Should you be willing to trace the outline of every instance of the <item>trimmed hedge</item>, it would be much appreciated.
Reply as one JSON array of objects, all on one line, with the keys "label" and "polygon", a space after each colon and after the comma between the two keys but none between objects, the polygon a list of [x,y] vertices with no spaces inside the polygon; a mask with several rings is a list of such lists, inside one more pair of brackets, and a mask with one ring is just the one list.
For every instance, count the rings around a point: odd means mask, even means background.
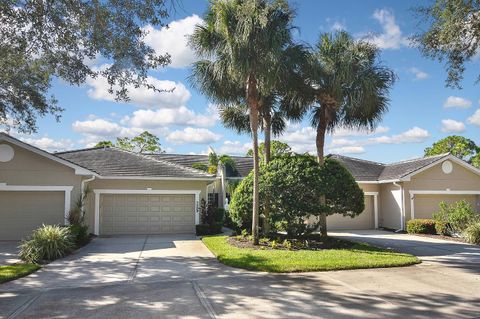
[{"label": "trimmed hedge", "polygon": [[436,234],[435,221],[432,219],[412,219],[407,222],[407,232],[413,234]]},{"label": "trimmed hedge", "polygon": [[200,224],[196,225],[196,235],[198,236],[211,235],[218,234],[222,233],[223,221],[222,223],[216,222],[211,225],[207,224]]}]

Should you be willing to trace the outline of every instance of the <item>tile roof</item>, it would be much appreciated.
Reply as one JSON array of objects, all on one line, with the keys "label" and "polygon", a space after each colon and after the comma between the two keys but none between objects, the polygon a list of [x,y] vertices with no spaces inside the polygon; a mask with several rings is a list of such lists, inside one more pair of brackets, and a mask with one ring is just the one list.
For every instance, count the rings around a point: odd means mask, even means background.
[{"label": "tile roof", "polygon": [[[202,155],[180,154],[166,154],[144,154],[147,156],[157,159],[167,161],[185,166],[190,167],[195,163],[200,163],[208,165],[209,161],[208,155]],[[228,172],[227,173],[227,177],[244,177],[248,175],[253,168],[253,157],[230,156],[233,160],[235,162],[235,166],[238,173],[236,176]]]},{"label": "tile roof", "polygon": [[334,154],[327,156],[339,161],[350,171],[357,181],[383,181],[399,179],[417,171],[433,163],[449,156],[447,152],[446,154],[414,159],[388,164],[378,163],[345,156]]},{"label": "tile roof", "polygon": [[117,176],[121,177],[130,176],[156,177],[193,178],[213,178],[214,176],[205,172],[164,160],[156,159],[152,157],[126,151],[116,148],[108,147],[102,148],[95,148],[55,153],[53,154],[60,158],[70,161],[97,173],[102,176]]}]

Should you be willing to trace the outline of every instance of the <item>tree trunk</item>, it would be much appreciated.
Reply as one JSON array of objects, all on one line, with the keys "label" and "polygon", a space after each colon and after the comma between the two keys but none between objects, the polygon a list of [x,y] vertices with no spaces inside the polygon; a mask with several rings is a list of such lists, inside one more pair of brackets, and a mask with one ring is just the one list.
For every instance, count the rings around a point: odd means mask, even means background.
[{"label": "tree trunk", "polygon": [[[270,162],[271,154],[271,115],[269,112],[265,112],[264,118],[264,164],[268,164]],[[264,218],[263,227],[263,234],[267,236],[270,231],[269,217],[270,213],[270,198],[268,194],[265,198]]]},{"label": "tree trunk", "polygon": [[[316,138],[316,144],[318,161],[320,165],[324,165],[324,148],[327,125],[326,110],[323,106],[322,109],[317,127]],[[324,238],[328,237],[327,230],[327,218],[326,213],[321,213],[319,220],[321,236]],[[324,206],[326,202],[326,198],[323,194],[320,198],[320,205]]]},{"label": "tree trunk", "polygon": [[251,74],[247,79],[246,97],[250,110],[250,122],[252,135],[253,149],[254,172],[253,187],[253,197],[252,220],[252,226],[253,244],[258,246],[259,242],[259,172],[259,161],[258,138],[259,110],[257,86],[256,78]]}]

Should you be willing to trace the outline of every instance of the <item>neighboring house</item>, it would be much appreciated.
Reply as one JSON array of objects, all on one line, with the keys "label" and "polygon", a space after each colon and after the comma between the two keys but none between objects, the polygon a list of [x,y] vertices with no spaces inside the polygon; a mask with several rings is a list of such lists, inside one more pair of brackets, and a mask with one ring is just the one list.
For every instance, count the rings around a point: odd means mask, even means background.
[{"label": "neighboring house", "polygon": [[[192,163],[208,163],[208,155],[150,154],[137,154],[115,148],[93,148],[52,154],[27,144],[4,133],[0,133],[0,240],[17,240],[29,234],[35,228],[43,224],[63,224],[81,193],[88,186],[92,191],[85,206],[87,222],[92,232],[98,235],[182,233],[193,233],[200,220],[198,209],[201,198],[221,207],[226,204],[226,192],[229,181],[245,178],[253,167],[252,158],[233,156],[236,166],[236,173],[228,172],[220,166],[216,176],[191,168]],[[329,156],[345,164],[365,193],[365,211],[356,218],[352,218],[335,215],[328,217],[329,229],[369,229],[381,227],[404,230],[406,221],[412,218],[430,218],[433,212],[437,211],[439,202],[443,200],[450,202],[465,199],[480,211],[480,171],[458,158],[446,154],[390,164],[384,164],[336,155]]]},{"label": "neighboring house", "polygon": [[480,170],[450,154],[441,155],[415,159],[389,164],[385,164],[337,155],[328,156],[339,161],[349,170],[365,193],[365,211],[356,218],[346,218],[340,215],[329,216],[329,229],[365,229],[382,227],[387,228],[405,230],[406,221],[416,218],[432,218],[432,214],[439,210],[438,206],[441,201],[452,202],[464,199],[470,202],[476,211],[480,213]]}]

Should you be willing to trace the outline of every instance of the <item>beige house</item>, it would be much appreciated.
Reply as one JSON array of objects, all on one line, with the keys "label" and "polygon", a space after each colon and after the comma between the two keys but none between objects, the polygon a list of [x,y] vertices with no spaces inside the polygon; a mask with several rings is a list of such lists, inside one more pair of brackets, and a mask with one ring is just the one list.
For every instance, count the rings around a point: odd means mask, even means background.
[{"label": "beige house", "polygon": [[449,203],[464,199],[470,202],[477,212],[480,212],[480,170],[450,154],[445,154],[436,156],[420,158],[389,164],[385,164],[337,155],[329,156],[339,161],[350,171],[365,194],[365,211],[356,218],[352,218],[335,215],[328,217],[329,229],[367,229],[380,227],[398,230],[404,230],[408,220],[416,218],[432,218],[432,214],[438,211],[439,204],[442,200]]},{"label": "beige house", "polygon": [[[230,172],[221,167],[216,176],[191,168],[194,163],[208,163],[208,155],[155,154],[137,154],[113,148],[93,148],[52,154],[18,140],[4,133],[0,133],[0,240],[17,240],[24,237],[41,224],[66,224],[66,218],[84,189],[88,187],[92,191],[85,206],[87,222],[92,233],[100,235],[183,233],[193,233],[200,220],[198,209],[201,198],[221,207],[228,203],[227,185],[229,181],[242,179],[252,170],[252,159],[248,157],[233,157],[237,170]],[[391,164],[384,164],[336,155],[331,156],[344,164],[365,192],[365,211],[356,218],[352,218],[336,215],[328,217],[329,229],[369,229],[382,227],[394,229],[404,229],[406,221],[412,218],[429,218],[437,209],[438,203],[443,200],[450,202],[465,199],[480,211],[480,170],[450,155],[446,155],[424,158]]]}]

